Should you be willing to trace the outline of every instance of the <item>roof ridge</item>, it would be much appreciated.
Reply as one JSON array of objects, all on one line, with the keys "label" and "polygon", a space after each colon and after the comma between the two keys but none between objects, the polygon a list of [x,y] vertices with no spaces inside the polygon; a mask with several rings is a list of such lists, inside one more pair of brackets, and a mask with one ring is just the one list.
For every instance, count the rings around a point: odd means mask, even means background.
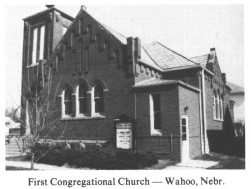
[{"label": "roof ridge", "polygon": [[180,56],[193,63],[197,65],[201,65],[200,64],[195,62],[184,56],[169,48],[157,41],[156,40],[157,43],[167,49]]},{"label": "roof ridge", "polygon": [[189,59],[200,57],[207,55],[209,55],[209,53],[207,54],[196,56],[190,57]]},{"label": "roof ridge", "polygon": [[[125,38],[126,40],[127,38],[127,37],[120,33],[115,30],[109,26],[106,25],[106,24],[99,22],[100,24],[109,29],[113,31],[114,32],[115,32],[120,35],[120,36]],[[111,31],[110,33],[112,34]],[[114,37],[116,37],[115,35]]]}]

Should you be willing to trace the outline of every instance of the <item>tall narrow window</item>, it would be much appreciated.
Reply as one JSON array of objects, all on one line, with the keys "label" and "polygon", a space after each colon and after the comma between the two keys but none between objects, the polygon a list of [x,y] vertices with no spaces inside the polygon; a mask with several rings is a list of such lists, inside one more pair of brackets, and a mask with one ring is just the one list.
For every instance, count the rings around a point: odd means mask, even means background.
[{"label": "tall narrow window", "polygon": [[72,52],[73,52],[74,62],[74,72],[76,75],[77,71],[77,53],[75,48]]},{"label": "tall narrow window", "polygon": [[64,94],[64,110],[65,108],[64,113],[64,114],[70,116],[72,113],[72,92],[70,88],[66,88],[68,89],[65,89]]},{"label": "tall narrow window", "polygon": [[213,103],[213,116],[215,120],[216,118],[216,100],[217,96],[215,91],[214,90]]},{"label": "tall narrow window", "polygon": [[40,59],[44,59],[44,55],[45,41],[45,25],[41,25],[37,27],[34,27],[32,33],[33,38],[32,49],[32,64],[33,64],[37,63]]},{"label": "tall narrow window", "polygon": [[80,43],[80,72],[83,72],[83,40],[81,40]]},{"label": "tall narrow window", "polygon": [[100,113],[104,112],[104,95],[103,88],[100,84],[96,84],[94,88],[94,95],[95,109],[95,113]]},{"label": "tall narrow window", "polygon": [[219,116],[220,120],[223,120],[223,99],[221,95],[219,97],[219,108],[220,118]]},{"label": "tall narrow window", "polygon": [[151,135],[161,135],[161,120],[160,103],[160,95],[158,94],[153,94],[151,95],[150,96],[150,127]]},{"label": "tall narrow window", "polygon": [[37,62],[37,49],[38,35],[38,28],[34,28],[33,33],[33,39],[32,54],[32,62],[33,64]]},{"label": "tall narrow window", "polygon": [[78,87],[78,104],[79,114],[82,115],[87,113],[87,88],[85,84],[83,83],[81,83]]},{"label": "tall narrow window", "polygon": [[216,119],[218,119],[219,113],[218,115],[219,111],[219,98],[217,93],[215,94],[216,96],[216,110],[215,115],[216,113]]},{"label": "tall narrow window", "polygon": [[160,112],[161,114],[160,109],[160,95],[158,94],[154,94],[153,96],[152,94],[153,101],[153,105],[154,121],[154,129],[159,130],[161,129],[161,116]]},{"label": "tall narrow window", "polygon": [[39,54],[39,60],[42,59],[44,59],[44,49],[45,35],[45,26],[43,26],[45,25],[41,26],[40,31],[40,39]]}]

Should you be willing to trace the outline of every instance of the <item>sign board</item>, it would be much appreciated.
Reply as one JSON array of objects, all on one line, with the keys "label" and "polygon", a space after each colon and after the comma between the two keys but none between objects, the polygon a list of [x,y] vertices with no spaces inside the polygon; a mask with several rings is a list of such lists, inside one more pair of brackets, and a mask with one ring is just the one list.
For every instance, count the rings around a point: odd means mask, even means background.
[{"label": "sign board", "polygon": [[132,123],[126,123],[120,122],[116,124],[116,146],[117,148],[126,149],[132,149],[133,139],[132,127]]}]

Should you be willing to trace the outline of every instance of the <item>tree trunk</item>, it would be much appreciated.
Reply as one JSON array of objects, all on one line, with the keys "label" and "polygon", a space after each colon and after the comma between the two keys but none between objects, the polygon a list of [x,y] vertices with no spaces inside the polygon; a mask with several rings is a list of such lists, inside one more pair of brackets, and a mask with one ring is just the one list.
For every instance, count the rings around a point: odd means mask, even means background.
[{"label": "tree trunk", "polygon": [[32,151],[31,156],[31,170],[34,170],[34,153]]}]

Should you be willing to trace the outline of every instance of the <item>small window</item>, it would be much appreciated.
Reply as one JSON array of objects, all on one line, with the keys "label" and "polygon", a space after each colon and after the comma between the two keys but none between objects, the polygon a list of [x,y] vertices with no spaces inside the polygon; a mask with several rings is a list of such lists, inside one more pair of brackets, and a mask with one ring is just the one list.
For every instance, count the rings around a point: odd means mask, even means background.
[{"label": "small window", "polygon": [[100,84],[96,84],[94,88],[94,95],[95,109],[95,113],[100,113],[104,112],[104,95],[103,88]]}]

